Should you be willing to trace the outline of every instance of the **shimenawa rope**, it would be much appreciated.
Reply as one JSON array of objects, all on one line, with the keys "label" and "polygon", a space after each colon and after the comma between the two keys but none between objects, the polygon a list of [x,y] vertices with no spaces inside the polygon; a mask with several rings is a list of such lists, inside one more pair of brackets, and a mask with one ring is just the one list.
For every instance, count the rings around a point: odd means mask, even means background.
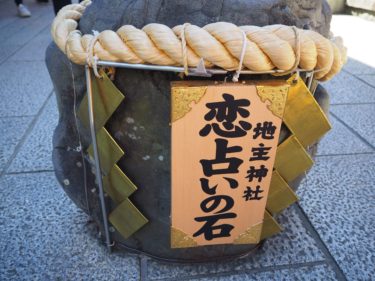
[{"label": "shimenawa rope", "polygon": [[330,40],[316,32],[283,25],[272,25],[263,27],[251,26],[238,26],[225,22],[211,23],[201,28],[192,24],[186,24],[177,26],[172,29],[164,25],[155,23],[147,25],[140,30],[128,24],[121,27],[116,31],[105,30],[94,36],[89,34],[84,35],[76,31],[79,20],[87,7],[92,3],[86,0],[78,4],[73,4],[63,7],[54,20],[51,29],[52,37],[57,45],[74,63],[81,64],[89,63],[93,67],[96,60],[104,60],[118,62],[152,64],[158,65],[183,66],[187,75],[189,67],[197,67],[202,59],[206,68],[217,67],[230,71],[236,71],[235,76],[237,80],[241,69],[257,71],[281,70],[281,75],[294,72],[299,68],[315,72],[315,80],[327,81],[340,71],[346,60],[346,49],[339,38],[335,37]]}]

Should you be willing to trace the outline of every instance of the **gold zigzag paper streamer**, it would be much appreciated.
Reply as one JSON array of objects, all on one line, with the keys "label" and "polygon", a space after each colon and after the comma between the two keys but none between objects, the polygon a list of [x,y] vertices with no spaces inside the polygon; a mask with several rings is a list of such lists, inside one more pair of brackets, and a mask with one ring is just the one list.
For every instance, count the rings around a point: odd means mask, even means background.
[{"label": "gold zigzag paper streamer", "polygon": [[331,126],[323,111],[301,78],[298,78],[298,83],[292,84],[296,77],[291,77],[287,82],[291,85],[289,90],[288,97],[283,118],[283,121],[288,128],[301,144],[305,148],[315,143],[325,134],[331,129]]},{"label": "gold zigzag paper streamer", "polygon": [[296,77],[292,76],[287,82],[290,86],[287,100],[283,117],[283,122],[292,134],[278,146],[270,188],[267,202],[262,234],[261,239],[269,237],[281,231],[281,228],[273,218],[272,215],[277,214],[298,200],[298,198],[295,193],[290,187],[288,183],[292,181],[312,167],[314,163],[306,149],[309,146],[315,143],[326,133],[332,128],[326,116],[301,78],[298,78],[297,83],[293,83]]},{"label": "gold zigzag paper streamer", "polygon": [[[96,134],[98,149],[101,166],[102,177],[104,190],[117,205],[115,209],[109,214],[109,220],[111,223],[124,238],[128,238],[146,224],[148,221],[136,207],[132,203],[128,197],[138,189],[133,183],[116,164],[125,153],[104,127],[106,123],[123,100],[124,96],[116,87],[108,77],[104,71],[100,70],[100,75],[104,78],[98,79],[91,74],[93,102]],[[78,115],[82,123],[88,128],[89,124],[88,111],[88,104],[87,95],[81,102]],[[93,155],[93,149],[91,144],[87,151],[91,158]]]}]

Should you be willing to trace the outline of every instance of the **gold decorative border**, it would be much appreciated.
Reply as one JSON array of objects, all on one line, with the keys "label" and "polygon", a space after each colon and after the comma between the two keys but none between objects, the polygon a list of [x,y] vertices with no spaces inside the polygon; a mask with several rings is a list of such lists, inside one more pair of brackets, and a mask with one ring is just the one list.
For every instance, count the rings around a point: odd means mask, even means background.
[{"label": "gold decorative border", "polygon": [[235,239],[233,243],[236,244],[256,244],[260,242],[260,239],[262,231],[263,226],[263,222],[256,224],[248,228],[245,232],[241,234]]},{"label": "gold decorative border", "polygon": [[171,117],[172,123],[184,117],[187,113],[191,111],[191,103],[194,102],[197,104],[205,94],[208,86],[200,86],[198,87],[172,87],[172,101],[173,107],[171,111]]},{"label": "gold decorative border", "polygon": [[171,229],[171,247],[174,248],[185,248],[194,247],[198,246],[198,244],[193,238],[186,234],[182,231],[172,226]]},{"label": "gold decorative border", "polygon": [[282,119],[283,117],[284,112],[288,93],[289,87],[288,85],[280,86],[269,86],[257,85],[256,87],[258,96],[259,96],[263,103],[264,102],[269,101],[270,103],[267,108],[276,116]]}]

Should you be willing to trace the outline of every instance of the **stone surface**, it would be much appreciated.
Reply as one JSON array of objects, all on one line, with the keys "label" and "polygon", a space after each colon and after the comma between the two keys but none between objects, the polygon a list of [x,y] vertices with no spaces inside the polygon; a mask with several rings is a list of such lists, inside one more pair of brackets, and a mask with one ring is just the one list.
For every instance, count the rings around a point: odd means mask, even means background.
[{"label": "stone surface", "polygon": [[55,97],[53,95],[49,100],[33,129],[33,131],[25,141],[17,156],[13,161],[7,172],[26,172],[30,171],[53,170],[52,159],[52,135],[58,120],[58,114]]},{"label": "stone surface", "polygon": [[362,103],[375,102],[375,89],[367,84],[364,83],[355,77],[345,72],[341,72],[331,80],[324,84],[324,86],[331,95],[331,104],[339,104],[358,103]]},{"label": "stone surface", "polygon": [[[178,76],[172,73],[137,71],[117,69],[115,84],[126,96],[125,100],[114,114],[107,125],[109,131],[127,152],[118,164],[139,188],[132,196],[131,200],[149,220],[148,224],[124,242],[118,233],[114,234],[115,239],[122,241],[128,246],[146,251],[155,255],[169,258],[202,259],[212,257],[242,253],[251,249],[252,245],[242,246],[237,245],[227,246],[223,245],[190,249],[171,250],[169,246],[170,210],[170,102],[169,93],[170,81],[178,80]],[[158,22],[173,26],[186,22],[201,26],[211,22],[228,21],[240,25],[246,24],[263,25],[278,23],[313,29],[327,35],[331,16],[328,4],[324,1],[288,1],[273,0],[261,2],[255,1],[218,1],[187,0],[143,1],[98,0],[88,7],[80,21],[79,27],[83,33],[91,33],[92,30],[115,29],[124,24],[130,24],[141,27],[151,22]],[[72,86],[71,67],[62,53],[52,44],[47,51],[46,60],[55,88],[60,111],[60,120],[54,135],[54,164],[59,181],[69,178],[75,188],[67,190],[68,195],[82,208],[86,208],[81,199],[85,197],[82,173],[75,164],[83,159],[80,153],[67,152],[67,147],[78,147],[77,129],[71,112],[74,98]],[[84,93],[83,67],[73,66],[73,71],[76,83],[76,96],[79,103]],[[82,137],[82,148],[87,149],[89,136],[86,131],[80,130]],[[136,132],[130,131],[127,120],[134,120],[131,126],[141,128]],[[97,198],[89,198],[90,204],[97,204]],[[89,182],[93,182],[93,174],[87,173]],[[161,163],[160,156],[166,160]]]},{"label": "stone surface", "polygon": [[95,225],[89,222],[88,216],[74,206],[59,187],[53,173],[33,173],[35,174],[12,175],[4,176],[0,181],[1,199],[0,204],[0,237],[11,237],[11,239],[0,239],[0,280],[120,280],[139,281],[139,265],[136,257],[118,253],[108,255],[106,248],[98,245]]},{"label": "stone surface", "polygon": [[113,0],[101,0],[88,8],[87,12],[80,22],[80,28],[85,33],[90,33],[93,28],[100,31],[106,29],[115,29],[124,24],[131,24],[139,28],[149,23],[157,22],[165,24],[169,26],[173,26],[187,22],[200,26],[202,26],[211,22],[224,21],[231,22],[240,25],[247,25],[251,24],[261,26],[271,24],[280,24],[295,25],[301,28],[306,27],[316,30],[328,36],[329,24],[331,17],[330,9],[327,2],[320,0],[314,1],[298,0],[300,1],[289,0],[279,1],[281,0],[256,1],[240,0],[218,1],[210,0],[206,1],[200,0],[194,0],[190,1],[182,0],[156,0],[151,2],[144,0],[129,1]]},{"label": "stone surface", "polygon": [[[0,88],[2,89],[0,93],[0,117],[7,116],[28,116],[37,114],[37,113],[52,90],[52,85],[46,68],[43,62],[14,62],[8,61],[1,65],[2,69],[6,69],[6,71],[0,71]],[[21,78],[23,83],[19,83]]]},{"label": "stone surface", "polygon": [[366,10],[373,12],[375,12],[375,0],[348,0],[346,1],[348,6],[361,9]]},{"label": "stone surface", "polygon": [[370,104],[352,105],[347,105],[333,106],[331,110],[332,113],[344,122],[362,137],[367,140],[370,145],[374,148],[375,146],[375,129],[374,125],[375,121],[375,103]]},{"label": "stone surface", "polygon": [[1,174],[5,166],[10,159],[11,156],[14,152],[16,146],[24,134],[30,123],[31,118],[27,117],[9,117],[5,118],[0,118],[0,132],[4,132],[0,134],[0,174]]},{"label": "stone surface", "polygon": [[373,65],[369,65],[365,63],[358,61],[352,58],[349,58],[345,66],[344,65],[344,70],[352,74],[359,75],[359,76],[364,75],[372,74],[373,76],[375,73],[375,69]]},{"label": "stone surface", "polygon": [[360,76],[361,78],[362,79],[369,84],[374,87],[375,90],[375,74],[371,74],[373,75],[362,75]]},{"label": "stone surface", "polygon": [[345,9],[346,0],[327,0],[328,4],[329,4],[332,11],[332,13],[340,13],[344,11]]},{"label": "stone surface", "polygon": [[[33,15],[32,17],[24,19],[23,21],[18,24],[12,24],[16,19],[16,7],[13,1],[8,1],[10,6],[8,9],[3,9],[2,11],[7,11],[7,15],[0,15],[0,28],[0,38],[2,38],[2,47],[0,51],[0,63],[6,59],[11,55],[15,54],[17,50],[26,44],[26,43],[39,34],[46,28],[49,26],[49,21],[53,19],[53,14],[50,6],[44,5],[39,5],[35,2],[29,3],[27,4],[29,8]],[[15,12],[9,13],[10,8]]]},{"label": "stone surface", "polygon": [[326,134],[320,142],[319,142],[317,155],[331,155],[348,154],[361,153],[372,152],[375,150],[361,140],[344,125],[331,115],[330,120],[332,126],[332,130]]},{"label": "stone surface", "polygon": [[372,280],[375,275],[375,241],[374,237],[375,227],[374,199],[375,195],[374,183],[375,165],[375,154],[367,155],[338,156],[319,158],[305,182],[301,187],[299,193],[301,200],[301,205],[328,248],[349,280]]},{"label": "stone surface", "polygon": [[284,281],[317,280],[324,280],[328,281],[339,280],[336,276],[334,271],[327,265],[317,265],[319,266],[312,267],[288,268],[275,271],[258,272],[240,273],[221,276],[212,276],[204,278],[194,279],[190,279],[188,280],[203,281],[248,281],[252,280],[257,281],[282,280]]},{"label": "stone surface", "polygon": [[[5,27],[14,27],[15,24],[14,23],[17,19],[14,15],[16,11],[15,10],[14,3],[13,3],[10,1],[3,1],[1,2],[0,17],[0,27],[1,29]],[[10,11],[14,11],[14,13],[10,13]]]},{"label": "stone surface", "polygon": [[241,272],[263,268],[292,264],[301,264],[311,262],[321,261],[325,259],[323,254],[310,234],[305,228],[297,209],[295,206],[287,209],[278,219],[284,230],[283,232],[267,240],[260,250],[248,257],[230,261],[194,265],[190,264],[180,265],[175,265],[167,264],[155,261],[150,261],[148,268],[149,270],[148,275],[151,279],[155,279],[170,278],[168,279],[191,277],[202,275],[223,273],[228,272]]},{"label": "stone surface", "polygon": [[26,44],[15,54],[8,59],[11,61],[43,61],[45,56],[45,50],[47,45],[52,41],[50,33],[50,26],[45,27],[42,31]]}]

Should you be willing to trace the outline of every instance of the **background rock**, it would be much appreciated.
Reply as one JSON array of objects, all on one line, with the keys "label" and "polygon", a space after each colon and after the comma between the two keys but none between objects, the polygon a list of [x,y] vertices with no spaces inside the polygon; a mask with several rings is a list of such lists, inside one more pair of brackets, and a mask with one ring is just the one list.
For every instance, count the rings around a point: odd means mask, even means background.
[{"label": "background rock", "polygon": [[[126,152],[126,156],[121,159],[118,164],[139,188],[130,198],[150,222],[126,241],[117,233],[112,234],[115,239],[127,246],[166,258],[182,258],[196,260],[221,257],[225,255],[235,255],[251,250],[255,245],[241,246],[215,246],[174,250],[169,249],[170,213],[170,89],[170,81],[179,80],[178,76],[173,73],[138,71],[118,69],[116,73],[115,85],[125,94],[125,101],[121,104],[107,124],[107,129]],[[324,1],[304,0],[293,1],[289,0],[269,0],[261,1],[239,0],[218,1],[210,0],[203,1],[193,0],[155,0],[151,1],[95,0],[82,17],[79,27],[83,33],[89,33],[93,30],[116,29],[125,24],[131,24],[137,27],[141,27],[148,23],[157,22],[172,26],[187,22],[201,26],[211,22],[228,21],[240,25],[265,25],[278,23],[316,30],[325,36],[329,33],[330,11],[328,4]],[[93,174],[89,163],[82,159],[82,150],[86,150],[89,144],[89,133],[78,124],[78,131],[74,114],[74,106],[79,104],[85,92],[84,68],[70,63],[62,52],[52,43],[46,51],[46,62],[54,85],[60,112],[60,120],[54,134],[53,145],[53,160],[57,178],[68,195],[81,208],[92,215],[99,226],[101,220]],[[323,102],[327,104],[327,97],[321,87],[318,91],[323,98]],[[223,80],[223,76],[216,79]],[[79,138],[82,144],[80,148]]]}]

